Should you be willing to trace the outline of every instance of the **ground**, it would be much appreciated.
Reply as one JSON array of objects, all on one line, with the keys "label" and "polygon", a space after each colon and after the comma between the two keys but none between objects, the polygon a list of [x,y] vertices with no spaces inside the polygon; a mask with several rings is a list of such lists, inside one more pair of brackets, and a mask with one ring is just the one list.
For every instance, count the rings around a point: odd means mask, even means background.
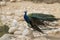
[{"label": "ground", "polygon": [[[24,19],[20,20],[21,16],[23,18],[24,12],[26,10],[28,11],[28,14],[34,12],[34,13],[44,13],[44,14],[51,14],[54,15],[56,18],[60,18],[60,15],[59,14],[60,14],[60,3],[46,4],[46,3],[33,3],[33,2],[29,2],[29,1],[22,1],[22,2],[6,2],[6,6],[0,6],[0,14],[2,16],[4,15],[3,19],[2,20],[4,23],[8,23],[9,22],[9,20],[11,21],[11,19],[16,19],[20,23],[23,22],[22,20],[24,20]],[[60,21],[57,21],[60,26]],[[6,20],[4,20],[4,17]],[[59,26],[56,26],[56,27],[59,27]],[[6,20],[8,20],[6,21]],[[10,18],[10,19],[9,18]],[[6,22],[5,21],[6,21]],[[8,21],[8,22],[7,21]]]}]

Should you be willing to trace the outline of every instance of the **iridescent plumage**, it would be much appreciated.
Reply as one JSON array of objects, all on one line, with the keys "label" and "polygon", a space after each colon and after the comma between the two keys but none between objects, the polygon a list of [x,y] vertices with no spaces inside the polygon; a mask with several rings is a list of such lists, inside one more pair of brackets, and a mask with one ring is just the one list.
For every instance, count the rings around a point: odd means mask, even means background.
[{"label": "iridescent plumage", "polygon": [[38,31],[42,33],[44,33],[41,29],[34,24],[33,25],[32,19],[31,21],[27,14],[27,11],[23,12],[25,13],[24,16],[24,18],[27,23],[31,25],[31,29],[32,27],[33,29]]}]

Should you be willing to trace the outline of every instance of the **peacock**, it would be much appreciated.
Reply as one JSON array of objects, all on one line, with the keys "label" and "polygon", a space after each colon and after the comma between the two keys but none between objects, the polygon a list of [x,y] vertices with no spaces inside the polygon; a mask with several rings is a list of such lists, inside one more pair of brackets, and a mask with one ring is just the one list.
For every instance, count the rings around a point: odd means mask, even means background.
[{"label": "peacock", "polygon": [[31,28],[44,34],[44,33],[40,28],[35,25],[27,14],[27,11],[23,12],[25,13],[24,16],[25,21],[32,26],[31,27]]},{"label": "peacock", "polygon": [[[30,24],[32,29],[33,27],[33,29],[43,33],[42,29],[41,31],[41,26],[39,29],[38,25],[41,25],[45,27],[50,24],[46,23],[47,22],[53,22],[59,20],[60,18],[54,18],[56,17],[50,14],[37,13],[31,13],[27,15],[27,11],[23,12],[25,13],[24,16],[25,21],[29,24],[27,25],[30,26]],[[46,22],[45,23],[45,21],[46,21]]]},{"label": "peacock", "polygon": [[[45,27],[50,24],[47,23],[49,22],[52,22],[60,20],[60,18],[55,18],[55,16],[50,14],[46,14],[40,13],[32,13],[28,14],[28,15],[30,19],[30,21],[31,19],[33,23],[37,25],[41,25]],[[43,23],[43,24],[42,25],[42,23]]]}]

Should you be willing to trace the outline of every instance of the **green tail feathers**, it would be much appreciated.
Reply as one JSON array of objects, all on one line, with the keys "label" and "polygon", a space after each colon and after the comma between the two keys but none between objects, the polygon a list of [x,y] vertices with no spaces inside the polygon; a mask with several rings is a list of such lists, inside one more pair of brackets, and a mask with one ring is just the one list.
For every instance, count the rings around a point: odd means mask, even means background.
[{"label": "green tail feathers", "polygon": [[35,19],[46,21],[54,21],[58,20],[58,18],[54,18],[56,17],[50,14],[46,14],[38,13],[32,13],[28,15],[30,18]]}]

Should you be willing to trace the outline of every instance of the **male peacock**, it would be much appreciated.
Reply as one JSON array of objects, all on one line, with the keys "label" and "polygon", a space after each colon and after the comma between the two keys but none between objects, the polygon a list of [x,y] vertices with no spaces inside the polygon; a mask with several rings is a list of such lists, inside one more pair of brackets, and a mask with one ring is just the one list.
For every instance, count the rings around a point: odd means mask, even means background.
[{"label": "male peacock", "polygon": [[48,21],[52,22],[55,21],[60,20],[60,18],[54,18],[56,17],[50,14],[46,14],[38,13],[32,13],[28,15],[31,19],[38,19],[42,21]]},{"label": "male peacock", "polygon": [[24,16],[25,21],[32,26],[30,27],[33,28],[33,29],[38,31],[42,33],[44,33],[40,28],[36,26],[28,16],[27,13],[27,11],[23,12],[25,13]]},{"label": "male peacock", "polygon": [[54,18],[56,17],[50,14],[46,14],[40,13],[30,13],[28,16],[30,17],[30,21],[31,19],[33,23],[37,25],[41,25],[46,27],[46,26],[50,24],[47,22],[53,22],[59,20],[60,20],[60,18]]},{"label": "male peacock", "polygon": [[[39,29],[39,27],[38,27],[40,24],[41,26],[45,27],[50,24],[48,22],[53,22],[58,20],[60,20],[60,18],[55,18],[55,16],[49,14],[43,14],[43,13],[31,13],[29,15],[27,15],[27,11],[25,11],[25,15],[24,15],[24,18],[26,22],[31,25],[31,28],[33,28],[35,30],[39,31],[38,31],[43,33],[41,30],[41,29]],[[29,26],[29,25],[28,25]],[[41,28],[41,27],[40,28]]]}]

